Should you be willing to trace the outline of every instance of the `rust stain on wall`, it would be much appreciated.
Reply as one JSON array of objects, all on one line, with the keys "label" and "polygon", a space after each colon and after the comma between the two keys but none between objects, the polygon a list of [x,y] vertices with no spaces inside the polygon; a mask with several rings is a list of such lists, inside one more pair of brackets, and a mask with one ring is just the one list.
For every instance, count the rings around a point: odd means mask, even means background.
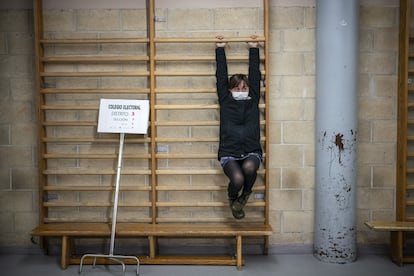
[{"label": "rust stain on wall", "polygon": [[344,135],[339,133],[337,135],[336,133],[335,141],[335,145],[338,147],[339,151],[343,151],[344,150],[343,137]]},{"label": "rust stain on wall", "polygon": [[352,129],[349,130],[351,137],[347,138],[347,132],[343,132],[339,130],[334,132],[333,131],[331,136],[326,130],[322,130],[318,136],[318,142],[321,150],[330,152],[329,171],[329,175],[331,175],[331,167],[335,162],[341,166],[346,166],[350,156],[351,158],[357,144],[357,131]]},{"label": "rust stain on wall", "polygon": [[337,135],[336,133],[335,140],[335,144],[338,148],[339,152],[339,164],[342,164],[341,155],[342,151],[344,151],[344,147],[343,138],[344,135],[340,133],[338,133]]}]

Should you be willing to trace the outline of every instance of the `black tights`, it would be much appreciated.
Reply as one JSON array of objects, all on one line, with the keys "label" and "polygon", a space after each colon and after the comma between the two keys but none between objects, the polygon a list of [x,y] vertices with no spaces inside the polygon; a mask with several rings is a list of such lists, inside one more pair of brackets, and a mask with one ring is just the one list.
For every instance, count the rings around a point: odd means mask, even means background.
[{"label": "black tights", "polygon": [[243,189],[243,194],[247,194],[251,193],[254,184],[257,176],[257,171],[260,165],[260,162],[258,158],[254,156],[250,156],[243,160],[231,160],[226,163],[223,169],[230,181],[228,188],[228,196],[230,200],[235,200],[238,196],[240,191]]}]

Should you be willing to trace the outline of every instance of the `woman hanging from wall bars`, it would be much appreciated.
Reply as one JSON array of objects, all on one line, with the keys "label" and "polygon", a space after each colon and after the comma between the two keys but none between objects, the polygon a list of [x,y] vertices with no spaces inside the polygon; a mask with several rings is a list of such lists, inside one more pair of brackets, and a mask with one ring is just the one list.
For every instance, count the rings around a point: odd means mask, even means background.
[{"label": "woman hanging from wall bars", "polygon": [[252,40],[248,42],[249,50],[249,67],[248,76],[241,74],[235,74],[229,78],[228,74],[225,50],[226,43],[222,35],[218,35],[216,45],[216,79],[217,91],[220,108],[220,139],[218,153],[218,157],[224,172],[229,179],[228,190],[228,196],[232,213],[236,219],[244,219],[245,213],[243,209],[247,202],[250,195],[257,176],[257,171],[262,161],[262,150],[260,142],[260,114],[259,110],[260,90],[260,82],[261,78],[258,42],[253,40],[258,36],[251,36]]}]

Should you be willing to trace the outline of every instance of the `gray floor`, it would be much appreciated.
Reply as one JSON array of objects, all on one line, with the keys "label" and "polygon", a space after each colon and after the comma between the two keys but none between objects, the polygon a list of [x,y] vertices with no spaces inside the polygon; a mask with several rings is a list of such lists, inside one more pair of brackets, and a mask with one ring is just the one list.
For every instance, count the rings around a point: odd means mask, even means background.
[{"label": "gray floor", "polygon": [[[391,262],[387,255],[364,254],[359,256],[357,261],[349,264],[332,264],[320,262],[310,254],[280,254],[268,256],[258,255],[246,255],[245,258],[246,263],[242,270],[238,271],[235,267],[229,266],[198,266],[140,265],[140,276],[157,276],[161,275],[176,276],[190,275],[205,276],[220,276],[229,275],[240,276],[249,275],[260,276],[264,275],[293,276],[303,275],[310,276],[327,276],[331,275],[340,276],[363,276],[399,276],[406,275],[414,276],[414,264],[407,264],[401,267],[397,266]],[[3,276],[13,276],[28,275],[32,276],[41,275],[53,276],[66,275],[79,275],[77,265],[71,265],[67,270],[61,270],[58,256],[45,256],[40,254],[28,255],[6,255],[2,254],[0,257],[0,274]],[[121,267],[117,265],[109,266],[84,266],[83,271],[81,275],[88,276],[101,275],[99,276],[114,275],[122,275]],[[135,275],[136,266],[127,266],[125,275]]]}]

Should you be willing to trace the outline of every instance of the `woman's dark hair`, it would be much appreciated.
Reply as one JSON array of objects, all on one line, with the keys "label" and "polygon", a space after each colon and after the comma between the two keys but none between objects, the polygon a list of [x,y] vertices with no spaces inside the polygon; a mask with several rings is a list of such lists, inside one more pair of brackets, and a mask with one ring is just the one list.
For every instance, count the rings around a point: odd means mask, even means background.
[{"label": "woman's dark hair", "polygon": [[233,88],[238,86],[241,81],[244,81],[247,86],[249,86],[249,84],[247,76],[244,74],[235,74],[231,76],[229,80],[229,90],[233,89]]}]

